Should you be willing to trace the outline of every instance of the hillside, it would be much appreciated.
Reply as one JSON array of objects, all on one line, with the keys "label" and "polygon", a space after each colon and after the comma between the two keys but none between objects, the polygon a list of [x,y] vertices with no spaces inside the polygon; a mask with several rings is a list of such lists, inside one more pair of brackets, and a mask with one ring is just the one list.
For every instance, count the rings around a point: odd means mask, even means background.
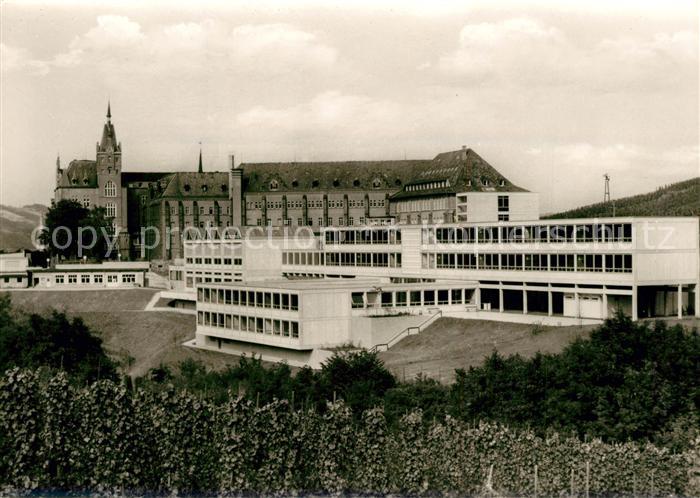
[{"label": "hillside", "polygon": [[[700,177],[672,184],[659,188],[653,192],[613,200],[615,205],[615,216],[700,216]],[[582,218],[612,216],[612,206],[608,203],[597,203],[562,212],[548,215],[542,218]]]},{"label": "hillside", "polygon": [[22,249],[34,249],[31,239],[32,231],[41,224],[42,218],[47,211],[47,207],[37,204],[20,207],[15,207],[0,205],[0,251],[10,252]]}]

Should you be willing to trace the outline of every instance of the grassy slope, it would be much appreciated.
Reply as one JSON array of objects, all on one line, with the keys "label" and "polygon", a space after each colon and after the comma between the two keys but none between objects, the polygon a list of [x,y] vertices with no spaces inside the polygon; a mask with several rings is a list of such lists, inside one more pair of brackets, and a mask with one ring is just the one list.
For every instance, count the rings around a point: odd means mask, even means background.
[{"label": "grassy slope", "polygon": [[70,315],[80,317],[102,337],[106,349],[112,356],[123,364],[130,375],[141,375],[161,363],[175,365],[187,358],[200,359],[207,367],[219,369],[238,361],[236,357],[213,352],[193,350],[182,346],[182,342],[194,338],[195,316],[173,312],[142,311],[156,291],[151,289],[131,289],[125,290],[77,291],[16,291],[11,293],[13,303],[18,307],[31,312],[43,312],[53,308],[63,311]]},{"label": "grassy slope", "polygon": [[[700,177],[673,184],[660,188],[653,192],[614,200],[616,216],[700,216]],[[547,216],[543,218],[578,218],[612,216],[612,208],[610,204],[598,203]]]},{"label": "grassy slope", "polygon": [[421,373],[444,382],[451,382],[454,378],[454,369],[478,365],[495,350],[504,355],[520,354],[527,357],[533,356],[537,351],[548,352],[558,352],[577,337],[586,337],[596,326],[538,327],[531,325],[481,320],[446,318],[441,318],[420,334],[405,338],[387,352],[381,353],[380,357],[398,378],[409,380]]}]

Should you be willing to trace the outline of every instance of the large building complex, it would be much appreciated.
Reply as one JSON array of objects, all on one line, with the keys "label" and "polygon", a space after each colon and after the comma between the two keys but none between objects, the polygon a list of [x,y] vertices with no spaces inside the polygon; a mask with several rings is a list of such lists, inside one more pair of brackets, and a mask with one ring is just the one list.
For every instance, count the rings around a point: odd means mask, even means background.
[{"label": "large building complex", "polygon": [[[424,160],[292,163],[235,163],[231,156],[228,172],[203,172],[201,152],[197,172],[131,173],[122,171],[121,151],[109,109],[95,160],[72,161],[65,171],[58,167],[55,199],[74,199],[86,206],[104,206],[119,235],[122,255],[168,262],[172,298],[197,310],[197,331],[191,346],[237,353],[256,353],[268,359],[317,366],[334,347],[385,347],[403,334],[420,329],[440,315],[549,324],[597,323],[619,310],[634,318],[699,315],[699,218],[616,218],[539,220],[539,196],[513,184],[472,150],[465,147]],[[57,284],[55,275],[39,271],[37,285]]]},{"label": "large building complex", "polygon": [[[263,249],[245,250],[252,239],[234,240],[216,239],[185,242],[187,288],[197,292],[198,331],[193,345],[238,353],[248,352],[301,364],[312,363],[321,350],[349,343],[366,348],[383,344],[406,329],[417,326],[436,313],[449,316],[549,324],[596,323],[620,311],[634,318],[699,315],[698,218],[609,218],[518,222],[401,225],[358,228],[325,228],[317,237],[269,237]],[[200,265],[218,261],[201,255],[221,253],[225,247],[239,255],[235,266],[217,268],[217,272],[197,274]],[[264,278],[254,269],[265,267]]]},{"label": "large building complex", "polygon": [[[394,220],[400,223],[529,220],[539,217],[538,195],[516,186],[472,150],[465,147],[457,151],[441,153],[432,159],[420,160],[285,163],[235,163],[232,156],[227,172],[204,172],[200,153],[197,172],[125,172],[122,162],[122,145],[117,139],[109,105],[101,139],[96,145],[96,159],[72,160],[64,170],[57,159],[55,201],[72,198],[87,207],[100,206],[105,208],[118,233],[121,257],[171,260],[184,256],[181,234],[193,228],[244,226],[311,227],[315,232],[326,226],[363,226],[370,223]],[[157,235],[146,227],[158,228]]]}]

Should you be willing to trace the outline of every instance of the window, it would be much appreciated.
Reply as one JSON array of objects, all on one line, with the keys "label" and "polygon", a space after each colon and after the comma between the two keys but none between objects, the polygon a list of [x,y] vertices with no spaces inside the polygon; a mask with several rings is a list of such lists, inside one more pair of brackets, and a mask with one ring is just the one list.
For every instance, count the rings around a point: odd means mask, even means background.
[{"label": "window", "polygon": [[509,211],[509,196],[505,195],[499,195],[498,198],[498,211],[500,212]]},{"label": "window", "polygon": [[68,283],[71,284],[71,283],[73,284],[77,283],[77,275],[73,274],[69,275],[68,276]]},{"label": "window", "polygon": [[107,275],[107,282],[110,283],[117,283],[118,281],[118,275],[114,274],[111,274]]},{"label": "window", "polygon": [[115,218],[116,216],[116,204],[111,202],[106,204],[106,216],[109,218]]},{"label": "window", "polygon": [[90,275],[88,274],[84,274],[82,275],[81,276],[81,284],[89,284],[90,282]]},{"label": "window", "polygon": [[99,274],[97,274],[93,276],[93,282],[96,283],[100,283],[100,285],[103,281],[103,275]]},{"label": "window", "polygon": [[83,207],[88,208],[90,207],[90,200],[88,197],[84,197],[82,203]]},{"label": "window", "polygon": [[110,180],[108,180],[105,185],[104,188],[104,193],[105,197],[116,197],[116,186],[114,182]]},{"label": "window", "polygon": [[498,214],[498,221],[509,221],[509,214]]},{"label": "window", "polygon": [[64,276],[62,275],[57,275],[56,274],[55,279],[56,284],[64,284]]},{"label": "window", "polygon": [[122,283],[134,283],[136,280],[135,274],[123,274],[122,277]]}]

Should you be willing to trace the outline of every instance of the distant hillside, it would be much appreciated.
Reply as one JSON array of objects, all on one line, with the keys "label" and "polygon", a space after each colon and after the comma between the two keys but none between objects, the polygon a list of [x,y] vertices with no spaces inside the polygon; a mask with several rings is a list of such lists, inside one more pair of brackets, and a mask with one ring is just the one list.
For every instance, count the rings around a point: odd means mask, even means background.
[{"label": "distant hillside", "polygon": [[[618,199],[614,199],[616,216],[700,216],[700,177],[661,187],[653,192]],[[559,213],[543,216],[543,218],[582,218],[612,216],[612,208],[611,204],[598,203]]]},{"label": "distant hillside", "polygon": [[7,252],[23,249],[34,249],[31,239],[31,234],[34,229],[41,224],[42,217],[47,212],[47,207],[37,204],[20,207],[15,207],[0,205],[0,250]]}]

